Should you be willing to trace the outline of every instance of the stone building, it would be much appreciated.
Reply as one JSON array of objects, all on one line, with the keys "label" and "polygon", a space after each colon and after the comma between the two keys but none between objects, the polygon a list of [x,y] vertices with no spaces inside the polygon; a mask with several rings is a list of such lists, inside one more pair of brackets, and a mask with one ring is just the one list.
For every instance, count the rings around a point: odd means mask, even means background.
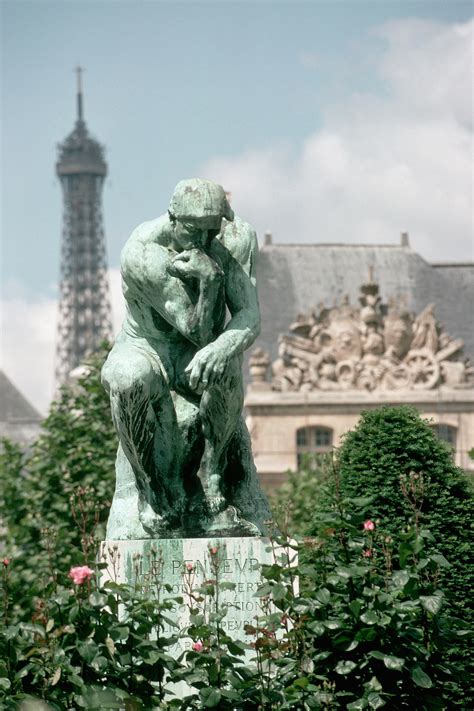
[{"label": "stone building", "polygon": [[262,332],[249,359],[250,383],[247,390],[246,405],[256,464],[263,483],[269,489],[281,483],[288,469],[296,469],[304,454],[325,451],[338,444],[342,435],[357,423],[361,411],[387,404],[413,404],[431,422],[438,435],[450,444],[457,464],[467,470],[474,467],[467,453],[474,445],[474,370],[468,358],[474,359],[474,332],[471,314],[474,303],[474,263],[429,264],[410,248],[406,234],[399,245],[272,245],[268,240],[261,250],[258,270],[262,323]]}]

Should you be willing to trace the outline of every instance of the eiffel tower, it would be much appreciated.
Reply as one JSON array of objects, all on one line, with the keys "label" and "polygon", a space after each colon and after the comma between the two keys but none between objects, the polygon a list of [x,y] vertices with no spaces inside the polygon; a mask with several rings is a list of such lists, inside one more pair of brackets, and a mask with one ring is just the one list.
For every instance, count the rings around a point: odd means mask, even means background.
[{"label": "eiffel tower", "polygon": [[77,119],[73,130],[58,147],[58,160],[56,164],[56,172],[62,185],[63,203],[63,220],[61,254],[61,270],[55,377],[57,386],[65,383],[70,372],[80,364],[86,356],[97,350],[104,339],[111,339],[112,333],[106,249],[102,215],[102,190],[107,171],[103,146],[90,136],[83,115],[82,69],[77,67]]}]

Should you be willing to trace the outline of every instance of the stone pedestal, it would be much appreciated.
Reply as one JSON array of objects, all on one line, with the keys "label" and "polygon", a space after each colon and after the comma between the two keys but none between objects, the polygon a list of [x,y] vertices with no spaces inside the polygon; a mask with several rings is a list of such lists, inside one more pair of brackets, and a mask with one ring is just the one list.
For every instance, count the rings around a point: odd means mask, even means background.
[{"label": "stone pedestal", "polygon": [[[162,597],[183,597],[184,603],[175,606],[174,612],[166,614],[178,623],[179,630],[185,630],[189,622],[189,611],[187,603],[187,593],[190,587],[198,587],[206,581],[217,580],[222,583],[234,583],[235,589],[219,590],[219,606],[227,606],[227,614],[221,624],[231,638],[251,642],[244,629],[246,624],[255,624],[255,618],[263,614],[260,598],[255,595],[263,581],[261,577],[261,564],[273,564],[275,555],[268,538],[256,537],[158,539],[106,541],[102,544],[102,556],[109,566],[103,573],[102,582],[108,579],[133,585],[151,581],[155,584],[169,584],[171,592],[162,591]],[[183,639],[176,652],[182,651],[191,645],[190,640]],[[214,603],[212,598],[207,598],[203,605],[209,611]],[[164,632],[177,633],[171,629]]]}]

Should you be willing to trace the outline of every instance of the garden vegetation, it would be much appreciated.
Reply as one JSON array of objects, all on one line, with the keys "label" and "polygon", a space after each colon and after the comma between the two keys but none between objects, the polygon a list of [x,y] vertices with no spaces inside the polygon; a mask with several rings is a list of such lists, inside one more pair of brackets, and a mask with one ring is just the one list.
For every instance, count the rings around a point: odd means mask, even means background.
[{"label": "garden vegetation", "polygon": [[[1,554],[0,709],[253,709],[431,709],[470,708],[463,673],[469,615],[462,589],[467,585],[467,523],[472,504],[471,490],[447,451],[413,409],[384,408],[364,415],[357,429],[346,437],[341,449],[322,466],[292,476],[275,505],[276,512],[283,502],[285,514],[269,544],[274,552],[274,563],[263,568],[264,583],[257,592],[262,612],[246,628],[245,641],[231,638],[224,625],[227,608],[220,603],[220,592],[230,586],[222,578],[221,562],[226,553],[218,545],[208,550],[212,578],[199,587],[191,565],[183,569],[184,597],[175,596],[160,578],[160,565],[152,566],[153,573],[137,574],[131,586],[100,580],[105,563],[98,552],[114,484],[115,440],[106,397],[99,382],[100,356],[89,363],[87,375],[64,390],[52,407],[39,439],[26,454],[10,442],[2,443],[0,515],[4,541]],[[175,605],[187,605],[191,624],[180,630],[172,611]]]}]

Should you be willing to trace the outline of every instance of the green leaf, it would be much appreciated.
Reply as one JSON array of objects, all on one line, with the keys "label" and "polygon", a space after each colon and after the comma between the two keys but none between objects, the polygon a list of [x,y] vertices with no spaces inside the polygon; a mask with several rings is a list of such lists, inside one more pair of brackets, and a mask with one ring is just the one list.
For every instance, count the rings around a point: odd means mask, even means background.
[{"label": "green leaf", "polygon": [[272,595],[274,600],[280,600],[284,599],[287,593],[287,589],[284,585],[280,583],[277,583],[272,586]]},{"label": "green leaf", "polygon": [[370,656],[379,660],[383,661],[386,667],[391,670],[401,670],[405,662],[403,658],[396,657],[396,656],[387,654],[377,650],[369,651]]},{"label": "green leaf", "polygon": [[342,625],[340,621],[335,619],[331,619],[333,620],[329,620],[323,621],[323,625],[328,629],[333,630],[340,629]]},{"label": "green leaf", "polygon": [[346,652],[353,651],[358,646],[359,642],[356,640],[352,640],[349,644],[345,649]]},{"label": "green leaf", "polygon": [[365,686],[371,691],[377,691],[377,692],[382,690],[382,685],[379,681],[376,676],[373,676],[370,680]]},{"label": "green leaf", "polygon": [[354,497],[344,500],[349,504],[359,507],[364,508],[370,505],[375,500],[376,496],[370,496],[368,497]]},{"label": "green leaf", "polygon": [[417,666],[412,669],[411,676],[412,679],[415,684],[423,688],[431,688],[433,684],[429,676],[418,666]]},{"label": "green leaf", "polygon": [[379,694],[375,693],[370,693],[372,694],[369,694],[367,699],[368,701],[369,707],[373,709],[377,709],[383,707],[385,704],[385,702]]},{"label": "green leaf", "polygon": [[220,582],[218,586],[220,590],[235,590],[236,586],[236,583],[231,582],[227,581],[222,581],[224,582]]},{"label": "green leaf", "polygon": [[443,599],[443,593],[437,592],[430,596],[420,596],[421,606],[422,604],[423,608],[432,614],[436,615],[440,610],[442,605]]},{"label": "green leaf", "polygon": [[316,599],[324,605],[328,604],[331,598],[331,596],[330,591],[326,588],[320,588],[320,589],[316,591],[315,596]]},{"label": "green leaf", "polygon": [[228,651],[229,649],[230,654],[239,656],[244,654],[249,647],[245,643],[238,640],[229,640],[227,643]]},{"label": "green leaf", "polygon": [[254,597],[262,597],[266,596],[270,594],[272,590],[272,588],[271,584],[267,583],[266,583],[259,587],[256,593],[254,593]]},{"label": "green leaf", "polygon": [[90,594],[89,598],[89,602],[92,607],[100,608],[105,606],[107,603],[107,597],[103,594],[95,591]]},{"label": "green leaf", "polygon": [[346,707],[348,711],[358,711],[364,709],[368,707],[368,702],[365,698],[361,698],[353,702],[348,704]]},{"label": "green leaf", "polygon": [[410,573],[406,570],[398,570],[393,573],[392,578],[393,586],[403,588],[409,582],[410,578]]},{"label": "green leaf", "polygon": [[444,567],[447,568],[452,566],[449,562],[443,555],[439,554],[432,554],[429,559],[437,563],[440,567]]},{"label": "green leaf", "polygon": [[356,663],[350,660],[342,660],[335,666],[335,672],[342,675],[345,675],[353,671],[357,667]]},{"label": "green leaf", "polygon": [[98,649],[97,645],[91,640],[87,640],[80,643],[77,646],[79,653],[84,660],[88,663],[92,662],[97,653]]},{"label": "green leaf", "polygon": [[120,625],[110,629],[110,635],[114,641],[124,641],[128,639],[129,633],[129,627],[124,625]]},{"label": "green leaf", "polygon": [[11,685],[11,683],[9,679],[7,678],[0,678],[0,689],[6,690],[10,689]]},{"label": "green leaf", "polygon": [[404,542],[400,544],[398,552],[399,554],[399,558],[400,566],[403,568],[406,564],[409,558],[413,553],[412,546],[408,543]]},{"label": "green leaf", "polygon": [[308,630],[312,632],[317,636],[322,636],[325,632],[325,628],[324,626],[321,622],[317,621],[315,622],[310,622],[307,626]]},{"label": "green leaf", "polygon": [[362,604],[360,601],[356,600],[352,600],[349,604],[349,608],[355,618],[358,619]]},{"label": "green leaf", "polygon": [[303,689],[307,687],[309,683],[309,681],[307,677],[300,677],[293,682],[293,686],[295,686],[299,688],[303,688]]},{"label": "green leaf", "polygon": [[368,611],[362,614],[360,618],[360,619],[364,624],[371,625],[377,624],[379,620],[378,614],[373,610],[368,610]]},{"label": "green leaf", "polygon": [[212,707],[216,707],[219,703],[221,699],[221,692],[217,689],[210,688],[200,689],[200,696],[204,707],[208,708]]},{"label": "green leaf", "polygon": [[355,637],[357,641],[368,641],[370,642],[377,638],[378,632],[374,627],[367,627],[362,629],[357,632]]}]

